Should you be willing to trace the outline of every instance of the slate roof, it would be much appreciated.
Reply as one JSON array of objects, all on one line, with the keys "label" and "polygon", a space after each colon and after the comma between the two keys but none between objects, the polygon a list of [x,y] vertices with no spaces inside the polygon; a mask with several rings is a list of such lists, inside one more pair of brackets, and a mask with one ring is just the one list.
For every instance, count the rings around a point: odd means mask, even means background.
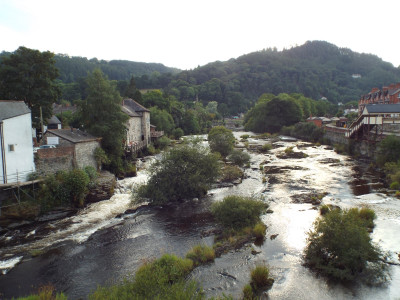
[{"label": "slate roof", "polygon": [[57,118],[58,117],[54,115],[47,121],[48,125],[51,124],[61,124],[61,121]]},{"label": "slate roof", "polygon": [[72,129],[74,130],[68,129],[48,129],[45,134],[48,132],[53,134],[59,137],[69,141],[73,143],[81,143],[83,142],[98,141],[102,139],[97,137],[85,132],[78,129]]},{"label": "slate roof", "polygon": [[133,117],[142,116],[142,113],[144,112],[148,112],[150,111],[132,99],[127,98],[129,99],[123,99],[122,111]]},{"label": "slate roof", "polygon": [[369,104],[365,106],[365,108],[370,114],[373,113],[400,113],[400,104]]},{"label": "slate roof", "polygon": [[22,115],[27,114],[31,112],[27,105],[22,101],[2,100],[0,100],[0,121]]}]

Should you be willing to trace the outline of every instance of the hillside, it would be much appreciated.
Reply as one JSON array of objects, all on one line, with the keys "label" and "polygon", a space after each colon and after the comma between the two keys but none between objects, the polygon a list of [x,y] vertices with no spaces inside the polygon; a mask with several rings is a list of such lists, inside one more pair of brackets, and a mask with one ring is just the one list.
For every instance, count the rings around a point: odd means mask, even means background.
[{"label": "hillside", "polygon": [[164,73],[176,73],[180,71],[179,69],[167,67],[159,63],[150,63],[136,62],[124,60],[110,60],[112,61],[99,60],[95,58],[89,60],[83,57],[72,57],[58,54],[55,56],[56,66],[59,69],[60,73],[59,79],[65,83],[73,82],[80,78],[87,76],[88,72],[92,71],[96,68],[100,68],[108,77],[111,80],[129,80],[133,74],[133,76],[151,75],[153,72]]},{"label": "hillside", "polygon": [[[164,73],[175,74],[180,72],[180,69],[167,67],[160,63],[150,63],[138,62],[123,60],[110,60],[112,61],[99,60],[96,58],[88,59],[85,57],[73,57],[61,54],[55,54],[56,67],[59,69],[59,78],[62,82],[67,83],[75,82],[82,78],[86,77],[88,73],[92,71],[96,68],[100,68],[108,77],[111,80],[124,80],[129,81],[132,75],[136,77],[145,75],[148,76],[152,75],[154,72],[162,74]],[[0,62],[2,56],[7,56],[12,53],[4,51],[0,53]]]},{"label": "hillside", "polygon": [[[315,99],[326,98],[332,103],[345,102],[357,100],[361,94],[366,93],[373,87],[379,87],[400,81],[400,68],[396,68],[391,64],[383,61],[375,55],[358,53],[323,41],[310,41],[301,46],[281,51],[274,49],[268,49],[248,54],[223,62],[217,61],[195,69],[178,73],[168,85],[144,82],[138,77],[137,82],[141,88],[151,87],[164,88],[181,100],[195,99],[197,93],[199,99],[203,101],[215,100],[228,106],[232,112],[246,110],[262,93],[301,93],[308,97]],[[361,78],[352,78],[356,74],[360,74]]]}]

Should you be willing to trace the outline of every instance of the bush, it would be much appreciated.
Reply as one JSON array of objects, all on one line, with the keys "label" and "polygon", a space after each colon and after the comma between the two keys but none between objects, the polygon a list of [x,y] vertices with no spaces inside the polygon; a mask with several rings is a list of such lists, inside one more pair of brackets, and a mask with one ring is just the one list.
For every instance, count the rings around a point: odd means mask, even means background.
[{"label": "bush", "polygon": [[194,266],[196,266],[210,262],[214,261],[215,257],[215,253],[213,249],[212,248],[205,245],[198,245],[194,247],[186,254],[186,258],[192,260],[194,264]]},{"label": "bush", "polygon": [[264,144],[261,148],[261,152],[265,152],[264,153],[269,151],[273,148],[271,144],[268,143]]},{"label": "bush", "polygon": [[155,147],[161,150],[163,150],[171,144],[171,140],[167,137],[165,136],[163,136],[161,137],[155,141],[155,144],[154,142]]},{"label": "bush", "polygon": [[63,185],[67,190],[69,194],[70,198],[75,205],[82,206],[86,195],[88,191],[88,185],[90,181],[88,174],[84,171],[79,169],[75,169],[65,174]]},{"label": "bush", "polygon": [[243,289],[243,299],[246,300],[252,300],[256,297],[255,296],[253,292],[253,290],[250,284],[246,284]]},{"label": "bush", "polygon": [[262,222],[258,222],[254,227],[253,230],[253,234],[256,238],[257,240],[261,240],[265,238],[267,226]]},{"label": "bush", "polygon": [[381,166],[385,165],[385,163],[390,162],[395,162],[399,161],[400,157],[400,138],[393,135],[391,135],[382,140],[378,145],[377,154],[377,163]]},{"label": "bush", "polygon": [[155,204],[160,204],[179,201],[192,198],[204,196],[207,191],[219,176],[219,163],[217,157],[206,149],[198,144],[184,144],[171,149],[163,154],[161,159],[156,161],[149,169],[150,177],[146,186],[141,187],[136,196],[136,200],[140,200],[144,198]]},{"label": "bush", "polygon": [[247,226],[254,226],[260,219],[261,214],[265,211],[268,206],[263,201],[252,198],[231,195],[224,198],[223,201],[214,203],[211,209],[214,216],[218,222],[222,224],[225,228],[237,230],[242,229]]},{"label": "bush", "polygon": [[47,285],[40,288],[39,289],[37,294],[28,296],[26,297],[20,297],[16,299],[18,300],[67,300],[67,297],[62,293],[56,293],[54,287],[50,285]]},{"label": "bush", "polygon": [[221,181],[226,182],[234,181],[235,180],[243,177],[243,173],[244,174],[242,170],[236,166],[232,165],[226,165],[222,168]]},{"label": "bush", "polygon": [[250,161],[250,155],[246,152],[239,150],[234,149],[234,151],[233,149],[228,157],[227,156],[228,161],[230,161],[234,164],[240,167],[241,167],[249,163]]},{"label": "bush", "polygon": [[258,265],[251,272],[251,282],[250,284],[253,289],[253,291],[258,292],[267,287],[271,286],[273,282],[273,281],[269,276],[269,271],[268,267],[264,266]]},{"label": "bush", "polygon": [[291,147],[288,147],[283,151],[287,154],[291,154],[295,151],[293,151],[294,146],[289,146]]},{"label": "bush", "polygon": [[172,132],[172,136],[173,136],[175,140],[179,140],[184,134],[184,131],[180,128],[175,128]]},{"label": "bush", "polygon": [[97,165],[97,169],[100,170],[102,165],[105,164],[105,165],[109,165],[110,163],[111,162],[106,153],[102,148],[98,147],[94,150],[94,157]]},{"label": "bush", "polygon": [[395,190],[399,190],[400,188],[400,183],[396,181],[394,183],[393,181],[390,185],[390,189]]},{"label": "bush", "polygon": [[203,299],[201,291],[195,281],[190,281],[186,282],[185,278],[193,268],[193,264],[192,260],[179,258],[174,255],[166,254],[159,259],[141,266],[138,270],[133,280],[126,280],[121,284],[108,287],[98,287],[96,291],[88,298],[92,300],[111,299],[127,300],[133,299]]},{"label": "bush", "polygon": [[230,153],[233,149],[235,141],[234,135],[233,135],[232,131],[228,129],[223,126],[216,126],[211,129],[208,135],[208,139],[211,151],[214,152],[218,152],[224,157],[225,157],[230,154]]},{"label": "bush", "polygon": [[368,232],[369,221],[373,216],[370,209],[364,210],[362,214],[358,209],[344,210],[335,209],[326,213],[324,217],[318,219],[314,224],[314,229],[309,232],[304,257],[306,265],[331,278],[343,281],[352,281],[363,276],[372,282],[381,281],[386,281],[387,267],[384,262],[382,252],[377,246],[373,245]]}]

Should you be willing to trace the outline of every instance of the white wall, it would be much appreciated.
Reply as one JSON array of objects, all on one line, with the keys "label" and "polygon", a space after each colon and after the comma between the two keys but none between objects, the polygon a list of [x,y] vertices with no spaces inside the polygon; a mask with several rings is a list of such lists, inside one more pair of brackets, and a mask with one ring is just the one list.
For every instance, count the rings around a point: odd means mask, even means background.
[{"label": "white wall", "polygon": [[[3,125],[5,158],[7,171],[7,183],[10,183],[20,181],[27,181],[27,175],[35,171],[35,167],[33,153],[33,146],[31,128],[31,114],[27,114],[4,120],[3,121]],[[9,145],[14,145],[14,151],[10,151]],[[0,178],[2,184],[4,179]],[[0,175],[2,178],[2,172]]]}]

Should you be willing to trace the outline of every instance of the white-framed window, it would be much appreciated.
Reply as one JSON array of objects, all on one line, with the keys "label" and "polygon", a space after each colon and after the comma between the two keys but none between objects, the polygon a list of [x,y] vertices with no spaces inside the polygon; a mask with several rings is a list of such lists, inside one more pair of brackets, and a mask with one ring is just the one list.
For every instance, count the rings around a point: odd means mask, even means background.
[{"label": "white-framed window", "polygon": [[13,144],[8,144],[8,151],[10,152],[14,152],[15,150],[15,145]]}]

